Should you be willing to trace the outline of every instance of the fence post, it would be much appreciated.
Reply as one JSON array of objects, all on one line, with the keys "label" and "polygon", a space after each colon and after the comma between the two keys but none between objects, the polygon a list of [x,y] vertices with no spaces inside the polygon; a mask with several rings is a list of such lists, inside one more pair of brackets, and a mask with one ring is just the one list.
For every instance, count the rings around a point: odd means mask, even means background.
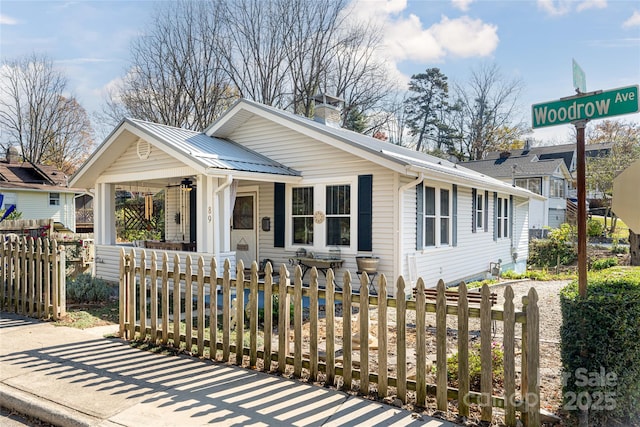
[{"label": "fence post", "polygon": [[397,397],[404,403],[406,403],[407,386],[406,385],[407,376],[406,363],[406,308],[405,285],[404,278],[400,275],[397,280],[396,289],[396,311],[397,315],[396,322],[397,336],[396,340],[397,352]]},{"label": "fence post", "polygon": [[124,339],[125,335],[125,324],[127,309],[128,298],[127,297],[127,293],[129,289],[129,257],[125,253],[124,248],[120,248],[120,269],[119,292],[119,336]]},{"label": "fence post", "polygon": [[58,290],[58,299],[59,303],[58,307],[59,315],[62,316],[66,315],[66,251],[65,246],[62,245],[58,248],[59,252],[58,284],[57,282]]},{"label": "fence post", "polygon": [[527,426],[540,426],[540,403],[539,380],[539,316],[538,297],[535,288],[531,288],[528,294],[529,306],[527,312],[527,347],[528,353],[526,367],[523,365],[522,369],[527,371],[527,393],[526,397],[527,409]]}]

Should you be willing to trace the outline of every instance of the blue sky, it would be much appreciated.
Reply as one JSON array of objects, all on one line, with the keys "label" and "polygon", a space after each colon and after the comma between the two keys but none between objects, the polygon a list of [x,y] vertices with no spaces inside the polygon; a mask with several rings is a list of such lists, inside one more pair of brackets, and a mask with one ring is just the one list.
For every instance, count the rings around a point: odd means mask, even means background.
[{"label": "blue sky", "polygon": [[[520,78],[526,86],[521,98],[522,114],[529,123],[531,104],[557,99],[574,94],[572,83],[572,57],[585,70],[587,90],[611,89],[640,83],[640,2],[612,0],[561,0],[515,1],[456,0],[446,1],[418,0],[355,0],[355,13],[363,18],[372,18],[384,27],[387,60],[398,79],[407,81],[412,74],[423,72],[426,68],[437,67],[453,82],[463,82],[468,79],[471,69],[484,64],[497,64],[507,79]],[[106,89],[125,74],[130,40],[143,34],[155,5],[154,1],[19,1],[3,0],[0,4],[0,54],[3,60],[33,52],[46,53],[69,77],[69,90],[90,113],[99,109]],[[568,142],[572,126],[563,125],[537,131],[531,136],[546,143]],[[620,116],[621,120],[640,122],[640,114]]]}]

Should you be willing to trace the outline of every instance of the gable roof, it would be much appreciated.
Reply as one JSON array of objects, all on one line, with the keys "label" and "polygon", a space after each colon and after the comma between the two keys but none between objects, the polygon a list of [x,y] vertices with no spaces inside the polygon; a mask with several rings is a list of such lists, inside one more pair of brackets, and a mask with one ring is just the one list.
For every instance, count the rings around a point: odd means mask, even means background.
[{"label": "gable roof", "polygon": [[[71,184],[86,187],[92,186],[98,176],[105,169],[123,153],[136,138],[141,138],[158,147],[204,175],[224,172],[242,172],[258,174],[273,174],[283,176],[298,177],[300,173],[236,143],[222,138],[211,137],[203,133],[150,122],[136,119],[125,118],[120,123],[81,166],[71,178]],[[128,131],[134,138],[120,143],[117,139]]]},{"label": "gable roof", "polygon": [[255,116],[263,117],[349,152],[406,175],[416,177],[426,173],[431,178],[437,178],[446,182],[471,186],[479,186],[483,188],[507,192],[525,197],[539,198],[540,196],[523,189],[509,185],[504,182],[482,174],[458,164],[446,160],[345,129],[324,124],[280,109],[244,99],[239,99],[217,120],[205,130],[205,134],[221,138],[230,137],[234,131]]},{"label": "gable roof", "polygon": [[9,162],[5,160],[0,162],[0,188],[6,189],[23,190],[39,190],[49,192],[77,192],[76,190],[68,187],[66,175],[54,166],[46,165],[39,165],[29,162]]},{"label": "gable roof", "polygon": [[[523,177],[552,176],[558,169],[563,167],[564,163],[562,159],[552,159],[532,161],[532,157],[511,157],[505,158],[482,160],[465,162],[463,166],[495,178],[512,178],[514,175],[519,178]],[[565,175],[568,176],[568,169]]]}]

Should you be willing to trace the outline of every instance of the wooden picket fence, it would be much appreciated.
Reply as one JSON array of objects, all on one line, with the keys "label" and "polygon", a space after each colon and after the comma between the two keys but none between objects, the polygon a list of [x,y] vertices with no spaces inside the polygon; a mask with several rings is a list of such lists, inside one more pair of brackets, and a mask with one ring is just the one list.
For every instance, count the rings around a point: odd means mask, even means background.
[{"label": "wooden picket fence", "polygon": [[47,318],[51,317],[55,320],[66,314],[66,255],[64,246],[58,246],[57,241],[44,238],[18,237],[14,235],[0,235],[0,310],[11,311],[28,316],[40,318]]},{"label": "wooden picket fence", "polygon": [[[449,400],[457,400],[458,415],[468,416],[472,405],[478,405],[482,420],[491,421],[494,408],[503,408],[505,425],[516,426],[518,413],[526,426],[540,426],[538,301],[533,287],[523,299],[522,311],[515,311],[513,290],[507,285],[502,308],[491,307],[489,288],[485,285],[481,290],[482,300],[479,305],[469,306],[465,283],[459,286],[460,297],[457,304],[447,304],[444,282],[437,283],[438,296],[435,303],[425,301],[424,280],[418,279],[416,299],[405,300],[405,279],[397,278],[395,297],[387,296],[387,281],[384,275],[378,277],[379,295],[368,295],[368,277],[363,274],[359,289],[366,293],[354,293],[350,273],[345,272],[341,291],[336,289],[333,270],[329,270],[321,287],[314,267],[308,285],[303,285],[301,268],[295,266],[292,280],[284,263],[279,270],[279,277],[274,281],[272,266],[268,264],[261,279],[255,261],[247,278],[242,262],[238,262],[236,273],[230,270],[230,263],[226,260],[220,275],[215,259],[206,267],[202,258],[193,259],[188,255],[182,272],[179,254],[170,262],[166,251],[160,260],[154,251],[149,258],[143,251],[137,260],[134,250],[128,254],[122,249],[120,265],[120,335],[128,340],[143,339],[184,349],[199,356],[252,368],[291,374],[364,394],[376,394],[382,398],[393,395],[405,403],[412,401],[416,406],[427,407],[427,395],[435,397],[437,409],[447,412]],[[492,380],[492,322],[503,322],[504,382],[502,395],[494,395]],[[480,320],[481,392],[470,391],[469,376],[470,319]],[[457,319],[458,388],[447,385],[447,318]],[[426,338],[428,331],[425,318],[435,315],[435,384],[427,384],[429,370]],[[517,339],[521,340],[521,373],[517,382],[516,351]],[[276,295],[278,313],[293,313],[293,325],[288,315],[275,315],[271,300]],[[377,350],[367,345],[372,332],[377,334]],[[259,294],[264,296],[263,318],[259,319]],[[377,314],[377,328],[371,327],[370,310]],[[356,306],[359,318],[353,328],[351,312]],[[409,331],[415,324],[415,342],[408,340]],[[415,366],[415,379],[407,371],[408,362]],[[388,322],[390,310],[395,310],[395,324]],[[393,346],[388,343],[392,332],[396,340]],[[520,337],[515,336],[518,323],[521,331]],[[408,351],[415,352],[415,358],[407,357]],[[319,328],[320,320],[324,320],[325,328]],[[390,359],[395,350],[395,361]]]}]

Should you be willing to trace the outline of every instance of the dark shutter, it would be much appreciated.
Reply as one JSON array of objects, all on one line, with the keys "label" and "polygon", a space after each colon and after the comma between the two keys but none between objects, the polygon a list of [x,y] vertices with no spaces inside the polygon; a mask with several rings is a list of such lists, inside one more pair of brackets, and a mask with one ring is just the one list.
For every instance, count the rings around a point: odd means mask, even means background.
[{"label": "dark shutter", "polygon": [[454,184],[452,188],[452,246],[457,246],[457,210],[458,202],[457,198],[458,192],[458,187]]},{"label": "dark shutter", "polygon": [[274,247],[278,247],[285,248],[285,217],[286,213],[285,208],[285,183],[274,183]]},{"label": "dark shutter", "polygon": [[488,218],[489,220],[489,210],[488,212],[489,206],[489,192],[485,190],[484,197],[484,228],[485,232],[489,232]]},{"label": "dark shutter", "polygon": [[188,193],[189,195],[189,243],[197,243],[197,203],[196,194],[197,192],[192,190]]},{"label": "dark shutter", "polygon": [[424,186],[422,182],[416,186],[416,205],[417,209],[416,222],[416,250],[422,250],[424,246]]},{"label": "dark shutter", "polygon": [[358,178],[358,239],[358,251],[372,251],[372,175],[360,175]]},{"label": "dark shutter", "polygon": [[472,231],[474,234],[477,230],[477,221],[476,219],[478,206],[477,208],[477,189],[473,188],[472,189]]},{"label": "dark shutter", "polygon": [[498,233],[498,196],[497,192],[494,192],[493,195],[493,220],[494,218],[493,225],[493,241],[497,241],[498,236],[497,231]]},{"label": "dark shutter", "polygon": [[513,195],[510,195],[509,202],[509,236],[513,238],[514,222],[514,209],[513,202],[514,200]]}]

